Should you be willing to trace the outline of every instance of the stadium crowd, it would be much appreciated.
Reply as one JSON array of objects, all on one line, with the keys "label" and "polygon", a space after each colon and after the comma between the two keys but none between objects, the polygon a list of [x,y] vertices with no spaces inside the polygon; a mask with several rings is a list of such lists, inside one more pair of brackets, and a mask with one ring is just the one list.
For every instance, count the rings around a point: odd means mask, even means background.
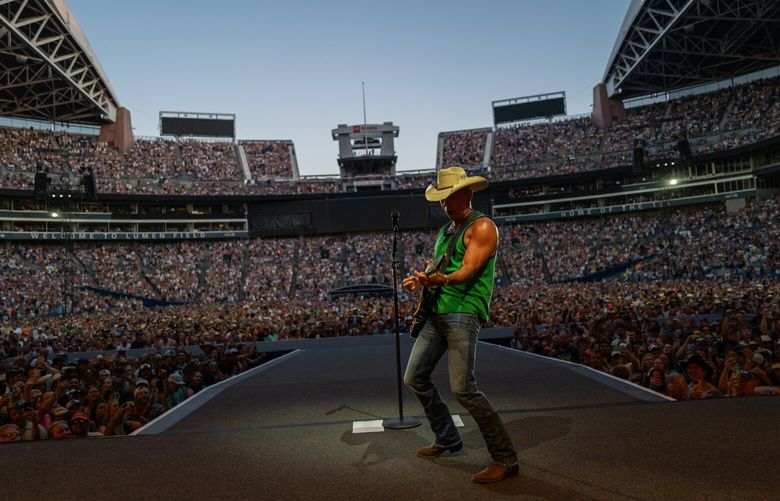
[{"label": "stadium crowd", "polygon": [[[634,147],[643,147],[646,160],[678,158],[677,141],[688,138],[693,154],[727,150],[776,136],[780,133],[780,87],[777,76],[709,92],[678,97],[667,101],[628,108],[626,119],[607,130],[599,130],[587,115],[534,123],[498,127],[494,133],[491,162],[493,180],[520,179],[573,173],[626,165],[632,163]],[[337,180],[294,180],[290,141],[241,141],[237,143],[138,138],[128,153],[122,154],[88,136],[28,129],[0,129],[0,186],[18,189],[31,189],[35,169],[47,170],[61,184],[78,188],[79,176],[91,169],[96,173],[99,192],[150,194],[300,194],[337,192],[343,189]],[[482,166],[491,129],[484,128],[440,133],[441,147],[440,156],[443,165]],[[398,176],[394,180],[397,189],[426,187],[428,181],[411,176]],[[237,156],[238,147],[243,148],[251,177],[245,180]]]},{"label": "stadium crowd", "polygon": [[[170,301],[194,301],[206,304],[285,297],[291,293],[297,298],[323,302],[334,287],[357,284],[389,284],[390,272],[386,234],[363,234],[295,239],[262,239],[192,242],[171,244],[141,243],[111,245],[77,244],[70,250],[60,246],[30,244],[5,247],[1,275],[8,287],[2,295],[2,315],[8,319],[37,318],[61,311],[63,273],[67,272],[75,288],[72,293],[85,294],[84,285],[117,293]],[[503,285],[520,284],[529,286],[581,278],[592,274],[617,270],[619,278],[632,282],[672,279],[770,279],[780,271],[780,224],[780,202],[775,198],[754,203],[738,213],[728,214],[723,207],[707,207],[650,214],[614,216],[590,219],[503,226],[506,244],[501,250],[499,279]],[[404,271],[423,266],[424,257],[432,252],[423,233],[406,233],[402,247]],[[102,309],[88,303],[69,312],[94,312]],[[105,303],[103,310],[116,307],[120,299]]]},{"label": "stadium crowd", "polygon": [[[264,356],[253,352],[254,341],[349,335],[381,335],[393,332],[392,302],[378,297],[329,297],[333,287],[352,284],[388,284],[390,274],[387,233],[309,238],[120,246],[72,250],[83,264],[76,276],[139,292],[134,278],[149,274],[148,282],[195,303],[149,309],[130,303],[112,303],[84,314],[52,315],[57,298],[58,268],[70,259],[62,247],[29,246],[5,247],[1,256],[4,287],[2,302],[0,378],[0,435],[6,441],[128,434],[204,387],[258,363]],[[560,222],[557,229],[542,225],[506,227],[503,264],[488,326],[513,326],[515,348],[586,365],[681,400],[776,393],[780,385],[780,262],[777,255],[779,203],[770,198],[733,215],[709,207],[682,214],[658,216],[617,216],[601,220]],[[651,240],[668,221],[677,221],[671,231],[700,241],[699,247],[682,237],[680,246],[660,250],[670,262],[686,264],[687,275],[659,266],[650,274],[623,274],[617,281],[554,283],[560,277],[579,277],[592,269],[608,267],[651,249],[637,250],[643,239]],[[402,236],[402,273],[421,268],[432,250],[429,233],[409,232]],[[595,243],[562,244],[553,235],[601,235]],[[737,275],[702,276],[703,264],[742,270]],[[408,322],[416,297],[402,293],[402,322]],[[102,352],[69,364],[67,353]],[[136,358],[126,355],[133,348],[155,349]],[[577,251],[552,258],[553,250],[565,247]],[[29,301],[40,306],[36,310],[14,308]],[[24,277],[42,287],[24,289]],[[194,354],[182,348],[200,346],[204,354]],[[553,280],[544,279],[543,261]],[[721,239],[736,241],[731,249]],[[667,232],[662,240],[675,241]]]},{"label": "stadium crowd", "polygon": [[[361,234],[285,239],[262,239],[161,243],[135,243],[121,244],[75,243],[70,246],[43,244],[6,245],[0,277],[7,286],[0,294],[0,315],[10,318],[33,318],[52,314],[102,311],[118,306],[132,310],[139,299],[181,302],[218,303],[260,299],[276,291],[313,301],[325,301],[333,288],[358,284],[390,284],[390,274],[387,234]],[[780,200],[776,197],[752,203],[738,212],[728,213],[723,205],[652,212],[502,226],[505,243],[499,254],[499,280],[502,285],[517,284],[532,285],[573,280],[604,273],[631,282],[676,279],[696,279],[754,280],[776,277],[780,271]],[[421,232],[404,233],[402,270],[420,269],[431,252]],[[112,293],[102,305],[93,300],[102,291]],[[66,275],[71,291],[61,286]]]},{"label": "stadium crowd", "polygon": [[299,194],[328,193],[336,193],[341,191],[341,182],[336,179],[329,178],[325,179],[302,179],[298,181],[286,180],[287,181],[259,180],[254,179],[249,182],[244,189],[247,194],[276,194],[280,195]]},{"label": "stadium crowd", "polygon": [[[769,78],[706,93],[684,96],[664,102],[634,107],[626,110],[626,119],[603,131],[597,128],[588,117],[567,117],[563,119],[499,127],[496,131],[492,163],[494,180],[517,179],[565,174],[627,165],[633,161],[633,149],[638,146],[642,147],[648,160],[678,157],[677,144],[682,139],[689,139],[694,154],[725,150],[776,136],[780,130],[780,106],[778,78]],[[479,154],[478,147],[468,140],[474,132],[480,129],[449,133],[448,144],[460,144],[463,150],[453,160],[467,159]]]},{"label": "stadium crowd", "polygon": [[[293,239],[255,239],[171,243],[93,244],[5,243],[0,250],[0,440],[127,434],[210,384],[259,362],[263,357],[253,351],[254,342],[317,337],[390,334],[393,328],[393,303],[380,293],[338,294],[339,287],[369,285],[388,292],[392,279],[389,234],[355,234]],[[734,214],[719,205],[582,219],[503,226],[493,307],[487,326],[513,326],[515,348],[590,366],[677,399],[776,394],[780,386],[780,198],[756,201]],[[605,133],[594,128],[588,117],[501,128],[495,134],[493,178],[549,175],[608,166],[641,144],[651,157],[668,154],[680,137],[690,137],[695,152],[736,146],[778,133],[777,79],[630,109],[627,120]],[[124,156],[87,137],[22,129],[0,129],[1,177],[17,187],[27,186],[36,170],[48,170],[58,183],[69,183],[87,168],[113,177],[116,191],[153,193],[316,193],[341,189],[337,180],[243,183],[233,143],[141,140]],[[293,171],[287,142],[245,142],[253,178],[285,177]],[[489,130],[443,134],[447,162],[466,164],[483,156]],[[423,267],[433,248],[430,233],[404,232],[401,241],[401,275]],[[430,181],[430,173],[398,177],[397,188],[420,188]],[[408,322],[417,297],[401,292],[402,325]],[[68,353],[103,352],[70,365]],[[151,349],[136,359],[126,355],[131,348]],[[202,347],[195,355],[184,347]]]},{"label": "stadium crowd", "polygon": [[173,341],[158,337],[153,343],[141,336],[130,338],[114,334],[104,344],[105,353],[71,359],[67,356],[65,344],[57,338],[37,338],[32,341],[30,351],[9,361],[3,357],[0,364],[0,443],[53,439],[90,438],[131,434],[201,390],[262,363],[268,355],[256,352],[255,344],[222,344],[206,343],[196,349],[178,349]]},{"label": "stadium crowd", "polygon": [[776,276],[780,271],[780,200],[775,197],[760,201],[730,215],[723,206],[673,210],[655,213],[505,226],[512,252],[503,251],[500,256],[506,263],[510,282],[535,283],[570,280],[622,267],[624,278],[631,281],[673,279],[752,279]]},{"label": "stadium crowd", "polygon": [[293,144],[289,141],[238,141],[243,149],[246,156],[247,162],[249,168],[253,179],[270,178],[293,178],[292,158],[290,154],[290,148]]},{"label": "stadium crowd", "polygon": [[[53,133],[32,129],[0,129],[0,180],[4,186],[20,189],[31,189],[33,184],[33,174],[38,170],[47,172],[53,178],[52,185],[78,190],[81,175],[91,170],[95,173],[99,192],[150,194],[246,194],[254,191],[245,182],[236,155],[236,146],[229,142],[213,142],[190,140],[171,140],[160,138],[137,138],[130,150],[123,154],[92,137],[61,132]],[[274,142],[258,142],[273,146],[270,151],[253,150],[255,142],[245,142],[251,152],[252,168],[262,165],[275,174],[288,170],[287,178],[293,176],[288,145]]]},{"label": "stadium crowd", "polygon": [[768,282],[732,281],[696,281],[679,280],[660,282],[612,282],[542,286],[530,290],[518,287],[510,300],[504,294],[496,307],[502,325],[515,325],[515,334],[512,345],[518,349],[585,365],[646,387],[678,400],[753,395],[774,395],[780,393],[780,285],[777,280]]},{"label": "stadium crowd", "polygon": [[[7,323],[0,327],[4,355],[17,358],[0,360],[0,422],[4,441],[128,434],[208,385],[253,366],[263,358],[245,341],[339,335],[378,335],[392,332],[391,304],[371,297],[315,304],[298,300],[266,300],[257,302],[224,304],[216,316],[211,305],[172,307],[158,310],[154,315],[127,312],[69,317],[48,317],[34,327],[15,327]],[[776,281],[677,281],[615,282],[508,286],[497,289],[491,324],[515,327],[514,347],[589,366],[681,400],[776,393],[780,382],[780,284]],[[103,351],[99,354],[78,359],[71,366],[66,352]],[[129,358],[126,350],[152,347],[155,352]],[[186,352],[183,346],[200,346],[204,354]]]},{"label": "stadium crowd", "polygon": [[483,165],[487,139],[491,129],[475,129],[473,130],[446,132],[439,133],[439,137],[442,144],[441,153],[441,160],[443,166],[459,165],[468,168],[478,167]]}]

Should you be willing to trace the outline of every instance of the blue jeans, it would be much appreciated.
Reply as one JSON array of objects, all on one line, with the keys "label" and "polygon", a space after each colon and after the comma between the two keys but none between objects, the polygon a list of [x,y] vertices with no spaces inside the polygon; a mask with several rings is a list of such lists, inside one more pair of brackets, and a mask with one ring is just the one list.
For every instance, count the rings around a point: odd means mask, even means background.
[{"label": "blue jeans", "polygon": [[474,373],[476,357],[476,340],[481,327],[479,319],[476,315],[464,313],[453,313],[437,314],[433,313],[415,341],[403,380],[421,402],[435,437],[435,443],[441,446],[452,446],[462,441],[448,408],[431,378],[432,372],[444,353],[448,352],[448,368],[451,389],[458,401],[474,418],[482,434],[493,461],[502,464],[517,464],[517,455],[510,438],[500,418],[482,392],[478,390]]}]

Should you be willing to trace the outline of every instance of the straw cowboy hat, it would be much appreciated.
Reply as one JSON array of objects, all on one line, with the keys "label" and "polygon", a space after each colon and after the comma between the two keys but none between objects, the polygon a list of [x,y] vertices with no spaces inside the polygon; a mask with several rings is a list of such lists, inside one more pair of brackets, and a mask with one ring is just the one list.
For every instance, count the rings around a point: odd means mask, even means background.
[{"label": "straw cowboy hat", "polygon": [[466,187],[470,188],[472,192],[480,191],[486,188],[488,184],[487,179],[479,176],[468,176],[465,170],[460,167],[450,167],[439,170],[437,178],[437,186],[429,185],[425,192],[425,196],[427,200],[432,202],[444,200],[454,193]]}]

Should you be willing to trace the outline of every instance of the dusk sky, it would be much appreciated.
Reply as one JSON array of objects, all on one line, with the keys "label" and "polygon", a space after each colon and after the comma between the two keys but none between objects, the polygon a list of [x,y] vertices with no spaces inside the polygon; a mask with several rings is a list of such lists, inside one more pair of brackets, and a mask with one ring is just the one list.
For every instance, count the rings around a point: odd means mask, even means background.
[{"label": "dusk sky", "polygon": [[564,90],[570,115],[590,112],[593,86],[600,81],[630,0],[396,1],[275,2],[232,0],[217,2],[202,0],[68,0],[122,104],[130,110],[136,135],[157,136],[159,110],[235,113],[239,139],[292,139],[296,145],[301,175],[338,173],[336,145],[329,133],[338,123],[363,123],[361,82],[366,82],[367,122],[392,121],[401,128],[396,144],[399,170],[434,169],[438,132],[492,125],[491,101],[495,100]]}]

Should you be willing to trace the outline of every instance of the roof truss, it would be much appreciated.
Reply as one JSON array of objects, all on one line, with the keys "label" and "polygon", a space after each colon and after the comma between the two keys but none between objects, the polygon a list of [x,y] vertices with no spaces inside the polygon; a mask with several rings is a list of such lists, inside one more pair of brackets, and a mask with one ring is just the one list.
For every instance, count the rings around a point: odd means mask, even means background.
[{"label": "roof truss", "polygon": [[78,39],[63,22],[48,0],[0,0],[0,114],[54,121],[68,121],[79,120],[91,123],[100,123],[114,116],[117,104],[109,84],[94,64],[88,50],[80,44]]},{"label": "roof truss", "polygon": [[732,77],[780,64],[780,3],[775,0],[646,0],[624,35],[607,69],[605,81],[609,95],[618,94],[625,97],[670,90]]}]

